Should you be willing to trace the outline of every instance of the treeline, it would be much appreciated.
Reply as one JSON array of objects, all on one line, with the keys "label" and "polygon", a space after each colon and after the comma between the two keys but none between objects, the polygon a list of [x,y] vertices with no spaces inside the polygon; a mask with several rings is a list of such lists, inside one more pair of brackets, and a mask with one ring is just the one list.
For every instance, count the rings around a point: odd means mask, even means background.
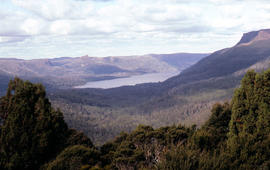
[{"label": "treeline", "polygon": [[239,85],[243,76],[235,76],[229,75],[229,76],[210,79],[192,83],[184,84],[179,84],[173,88],[169,85],[165,83],[152,83],[140,85],[122,87],[110,89],[66,89],[62,90],[56,89],[50,89],[47,94],[54,108],[61,108],[66,122],[70,127],[81,131],[91,139],[93,143],[99,146],[116,137],[121,131],[130,132],[136,128],[140,124],[145,124],[150,125],[155,128],[181,123],[183,125],[191,126],[193,124],[200,126],[209,118],[211,109],[213,104],[219,102],[227,101],[231,99],[235,87]]},{"label": "treeline", "polygon": [[[140,124],[150,125],[154,128],[173,125],[182,122],[182,125],[190,126],[193,124],[200,126],[209,118],[211,108],[214,103],[229,100],[231,97],[233,92],[233,88],[228,89],[213,89],[195,93],[195,92],[188,96],[180,95],[174,93],[157,97],[151,97],[146,94],[143,99],[140,95],[135,98],[118,91],[118,96],[112,95],[113,96],[101,94],[97,89],[96,96],[88,92],[93,90],[88,89],[83,91],[71,90],[62,91],[62,95],[62,96],[55,95],[55,91],[49,97],[52,104],[55,108],[60,108],[64,115],[65,120],[68,126],[81,131],[90,138],[93,142],[99,146],[116,137],[121,131],[130,132],[136,128]],[[114,99],[114,102],[104,99],[106,97]],[[61,91],[56,91],[58,95]],[[122,101],[130,101],[128,102],[122,103]],[[159,88],[155,90],[162,91]],[[97,104],[98,103],[103,103],[103,105]],[[95,103],[90,101],[97,101]],[[66,96],[65,94],[70,94]]]},{"label": "treeline", "polygon": [[0,164],[2,169],[111,169],[135,170],[138,169],[158,169],[162,170],[193,169],[270,169],[270,70],[263,73],[256,73],[253,71],[249,71],[242,80],[240,87],[235,90],[234,97],[230,103],[216,104],[212,107],[210,119],[198,130],[196,126],[186,127],[179,125],[164,127],[157,129],[147,126],[140,125],[135,130],[130,133],[122,133],[116,138],[98,148],[94,147],[89,139],[82,134],[68,128],[64,121],[60,111],[52,109],[48,100],[45,96],[44,88],[40,85],[36,85],[17,79],[11,82],[6,96],[1,99],[0,111],[3,122],[1,126],[0,151]]}]

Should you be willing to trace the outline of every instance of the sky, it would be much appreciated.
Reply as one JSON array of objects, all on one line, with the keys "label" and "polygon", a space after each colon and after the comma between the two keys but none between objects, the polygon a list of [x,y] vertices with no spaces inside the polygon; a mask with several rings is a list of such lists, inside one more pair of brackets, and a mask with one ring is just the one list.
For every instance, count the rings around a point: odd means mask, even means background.
[{"label": "sky", "polygon": [[179,52],[202,53],[208,53],[235,45],[240,39],[243,33],[255,30],[270,28],[270,5],[269,0],[0,0],[0,58],[13,58],[30,59],[45,58],[68,57],[77,57],[86,55],[95,57],[140,55],[154,53],[174,53]]}]

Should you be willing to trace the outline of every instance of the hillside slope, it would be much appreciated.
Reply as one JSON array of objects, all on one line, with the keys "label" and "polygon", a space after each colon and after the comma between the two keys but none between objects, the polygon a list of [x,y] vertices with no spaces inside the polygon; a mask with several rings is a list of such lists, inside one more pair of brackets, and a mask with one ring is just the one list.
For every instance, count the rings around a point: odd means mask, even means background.
[{"label": "hillside slope", "polygon": [[187,127],[182,125],[167,126],[156,129],[150,126],[140,125],[130,133],[122,133],[112,140],[99,147],[95,147],[87,137],[67,127],[60,110],[54,110],[51,106],[43,86],[39,84],[33,84],[27,81],[25,82],[17,78],[10,82],[7,95],[0,98],[0,117],[4,119],[0,126],[0,168],[4,170],[13,169],[31,169],[50,170],[54,169],[77,170],[132,170],[143,169],[162,170],[166,169],[183,170],[236,169],[270,169],[270,106],[269,102],[270,94],[270,69],[262,73],[251,71],[247,72],[241,82],[241,86],[235,90],[231,103],[216,104],[211,107],[211,115],[201,128],[194,126]]},{"label": "hillside slope", "polygon": [[[135,128],[138,124],[145,124],[157,127],[180,123],[189,125],[192,124],[202,125],[209,117],[211,107],[213,103],[232,99],[233,89],[239,85],[241,79],[248,69],[254,69],[258,71],[269,68],[270,54],[269,38],[263,38],[252,35],[255,33],[246,33],[238,44],[231,48],[224,49],[216,52],[211,55],[204,58],[196,64],[185,70],[181,74],[170,79],[162,83],[151,83],[103,90],[99,89],[83,89],[56,91],[52,93],[51,98],[56,107],[62,107],[66,117],[66,121],[73,127],[84,131],[94,142],[99,143],[105,140],[110,139],[123,130],[130,131]],[[268,34],[266,30],[257,31],[256,35],[263,35]],[[252,38],[245,38],[250,36]]]},{"label": "hillside slope", "polygon": [[244,34],[240,41],[234,47],[225,49],[215,52],[201,60],[197,63],[189,68],[185,70],[179,75],[170,79],[165,83],[169,84],[172,83],[173,85],[177,85],[202,80],[230,75],[240,70],[247,68],[256,63],[264,60],[268,57],[270,57],[270,30],[265,30],[255,31]]}]

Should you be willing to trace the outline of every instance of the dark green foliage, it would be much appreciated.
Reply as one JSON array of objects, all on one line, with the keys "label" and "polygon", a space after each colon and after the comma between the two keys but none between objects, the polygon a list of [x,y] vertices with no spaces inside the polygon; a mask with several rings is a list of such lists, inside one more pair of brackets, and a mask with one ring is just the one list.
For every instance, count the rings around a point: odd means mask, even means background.
[{"label": "dark green foliage", "polygon": [[102,148],[102,152],[103,158],[112,158],[102,166],[119,169],[139,169],[143,168],[150,169],[169,169],[167,170],[187,169],[269,169],[270,155],[270,70],[260,74],[249,71],[243,79],[240,88],[236,89],[232,103],[216,104],[212,107],[210,119],[199,129],[191,128],[187,128],[180,126],[163,127],[156,130],[148,126],[138,126],[137,129],[129,134],[124,133],[113,142],[105,144]]},{"label": "dark green foliage", "polygon": [[230,120],[231,114],[231,108],[230,104],[226,103],[224,104],[216,104],[213,106],[212,113],[208,121],[201,128],[197,130],[188,138],[186,142],[181,145],[173,145],[171,149],[166,152],[164,158],[158,165],[158,169],[166,169],[170,170],[185,169],[216,169],[220,168],[218,159],[227,138],[228,129],[228,125]]},{"label": "dark green foliage", "polygon": [[67,148],[58,155],[54,160],[43,167],[44,169],[51,170],[80,170],[83,165],[88,164],[89,164],[89,168],[90,167],[96,164],[99,159],[99,155],[100,155],[98,151],[92,148],[87,147],[80,145],[75,145]]},{"label": "dark green foliage", "polygon": [[145,169],[177,170],[182,169],[270,169],[270,70],[259,74],[250,70],[243,79],[240,87],[236,89],[231,103],[216,104],[212,107],[210,119],[200,128],[196,130],[196,126],[186,127],[180,125],[176,126],[169,126],[155,129],[150,126],[139,125],[135,130],[130,133],[122,133],[115,139],[101,146],[99,150],[95,149],[91,141],[81,133],[75,131],[67,128],[60,111],[56,111],[52,109],[48,100],[45,96],[45,91],[41,85],[36,85],[16,79],[11,82],[6,96],[1,99],[0,114],[4,121],[1,127],[0,165],[5,169],[46,169],[83,169],[87,170],[100,169],[126,169],[130,170]]},{"label": "dark green foliage", "polygon": [[68,133],[68,137],[65,142],[65,143],[67,146],[78,145],[82,145],[90,147],[93,147],[93,144],[89,138],[85,136],[82,132],[77,132],[77,131],[73,129],[69,129]]},{"label": "dark green foliage", "polygon": [[224,143],[224,142],[227,138],[227,134],[229,130],[228,126],[231,118],[231,108],[230,104],[226,103],[222,105],[220,104],[215,104],[212,109],[212,113],[209,119],[201,129],[197,130],[197,132],[193,135],[192,139],[193,144],[197,147],[201,149],[211,150],[214,148],[220,147],[218,146]]},{"label": "dark green foliage", "polygon": [[46,94],[43,86],[39,84],[33,84],[27,81],[23,81],[15,77],[14,81],[10,81],[6,96],[2,97],[0,100],[0,114],[3,119],[3,125],[1,126],[0,141],[0,165],[1,169],[39,169],[40,166],[56,156],[61,151],[68,146],[79,144],[92,147],[92,143],[88,138],[74,130],[69,130],[65,122],[64,121],[62,113],[58,110],[54,110],[46,96]]},{"label": "dark green foliage", "polygon": [[259,74],[253,71],[249,71],[242,80],[241,87],[236,90],[231,104],[226,103],[222,105],[218,104],[214,105],[212,110],[212,114],[210,118],[201,129],[198,129],[188,140],[184,146],[179,146],[165,154],[165,159],[158,165],[163,169],[269,169],[270,153],[270,70],[266,71],[266,72]]},{"label": "dark green foliage", "polygon": [[165,153],[164,160],[164,162],[159,163],[157,167],[157,169],[162,170],[175,170],[188,169],[192,170],[194,169],[198,169],[199,165],[199,159],[198,155],[200,155],[199,151],[195,150],[189,150],[184,147],[184,146],[180,146],[176,148],[175,147],[172,151]]},{"label": "dark green foliage", "polygon": [[58,110],[56,111],[52,109],[48,100],[45,96],[45,91],[43,85],[35,85],[28,82],[24,82],[16,77],[15,80],[10,82],[6,97],[1,98],[1,109],[0,111],[4,118],[4,123],[1,129],[1,138],[0,138],[2,158],[5,163],[4,167],[8,169],[36,169],[47,160],[43,158],[51,158],[59,150],[64,142],[67,130],[67,126],[64,121],[62,113]]},{"label": "dark green foliage", "polygon": [[101,151],[103,159],[103,167],[108,167],[116,169],[139,169],[143,168],[150,169],[156,166],[158,162],[162,159],[164,151],[176,145],[180,145],[186,142],[187,138],[193,134],[195,129],[193,128],[186,128],[182,126],[177,126],[165,127],[157,129],[156,130],[149,126],[139,125],[134,131],[129,134],[123,133],[113,141],[106,144],[101,147]]},{"label": "dark green foliage", "polygon": [[230,129],[228,142],[228,146],[229,152],[233,160],[233,166],[251,169],[257,167],[264,166],[263,164],[270,159],[270,102],[270,70],[269,70],[261,74],[258,74],[253,71],[248,72],[242,81],[242,85],[235,93],[232,103],[232,116],[229,127]]}]

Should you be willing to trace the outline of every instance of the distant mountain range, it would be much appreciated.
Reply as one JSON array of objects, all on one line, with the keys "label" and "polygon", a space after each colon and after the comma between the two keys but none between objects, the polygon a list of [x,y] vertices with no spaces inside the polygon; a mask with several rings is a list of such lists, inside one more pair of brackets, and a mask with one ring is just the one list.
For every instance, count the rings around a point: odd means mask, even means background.
[{"label": "distant mountain range", "polygon": [[[32,60],[10,59],[6,59],[4,58],[0,59],[0,74],[3,80],[16,76],[36,82],[43,82],[49,89],[50,87],[57,88],[70,88],[76,85],[82,85],[89,81],[93,81],[123,77],[148,73],[177,72],[181,71],[209,54],[199,54],[177,53],[175,54],[152,54],[140,56],[104,57],[106,58],[85,56],[74,58],[65,57],[52,59],[36,59]],[[6,80],[2,86],[7,85]]]},{"label": "distant mountain range", "polygon": [[[78,58],[64,58],[45,60],[34,60],[30,61],[16,60],[11,60],[10,63],[16,63],[15,70],[18,75],[24,72],[23,76],[36,75],[35,80],[47,80],[46,87],[57,86],[62,89],[49,90],[49,96],[54,106],[62,109],[65,115],[65,118],[70,127],[83,131],[96,143],[102,143],[114,137],[122,131],[130,131],[139,124],[147,124],[155,127],[159,127],[179,123],[188,125],[193,124],[201,125],[204,121],[208,119],[212,105],[217,102],[222,102],[230,100],[233,93],[234,88],[238,86],[244,74],[250,69],[260,71],[270,68],[270,29],[255,31],[244,34],[241,40],[235,46],[217,51],[210,55],[204,54],[182,54],[156,55],[154,54],[142,56],[93,58],[87,56]],[[158,83],[150,83],[133,86],[128,86],[110,89],[69,89],[74,85],[84,83],[88,81],[100,79],[108,79],[139,74],[159,72],[165,72],[168,71],[183,71],[178,75],[171,78],[164,82]],[[11,75],[16,75],[10,71],[12,67],[8,65],[9,60],[2,59],[0,74],[0,78],[5,80]],[[41,62],[41,68],[36,68],[34,63],[32,67],[31,62]]]},{"label": "distant mountain range", "polygon": [[139,124],[146,124],[158,127],[179,123],[184,124],[194,124],[201,125],[204,121],[208,119],[212,105],[217,102],[222,102],[230,99],[234,89],[240,84],[240,81],[248,69],[253,69],[257,71],[261,71],[270,67],[270,30],[260,30],[251,32],[244,34],[242,38],[235,46],[218,51],[202,59],[198,62],[183,71],[178,75],[167,80],[161,83],[151,83],[103,90],[99,89],[86,89],[62,90],[52,93],[51,98],[54,102],[55,106],[62,108],[66,114],[66,121],[73,127],[83,131],[97,143],[110,139],[123,130],[130,131]]}]

